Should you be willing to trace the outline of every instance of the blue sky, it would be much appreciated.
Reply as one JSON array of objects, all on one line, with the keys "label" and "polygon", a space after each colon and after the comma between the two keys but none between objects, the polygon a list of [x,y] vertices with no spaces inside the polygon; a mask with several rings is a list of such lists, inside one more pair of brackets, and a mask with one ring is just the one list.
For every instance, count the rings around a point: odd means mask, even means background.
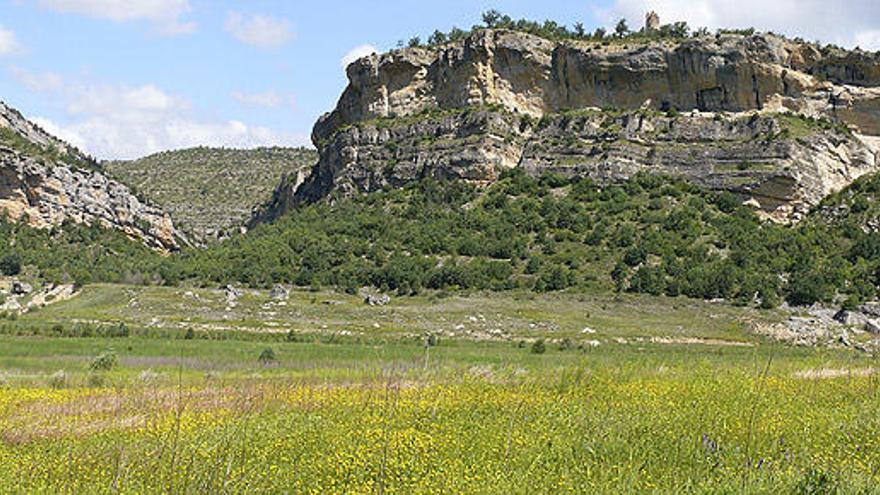
[{"label": "blue sky", "polygon": [[588,28],[611,25],[617,17],[629,17],[631,25],[639,25],[646,9],[657,9],[666,22],[681,19],[708,27],[749,25],[850,45],[880,48],[880,8],[874,0],[830,1],[758,0],[623,0],[583,1],[395,0],[306,2],[271,0],[0,0],[0,97],[48,129],[101,158],[130,158],[165,149],[205,144],[239,146],[308,144],[311,126],[320,114],[331,109],[346,83],[341,60],[353,50],[367,46],[382,50],[394,47],[397,40],[479,22],[481,12],[493,7],[515,17],[550,18],[566,24],[582,21]]}]

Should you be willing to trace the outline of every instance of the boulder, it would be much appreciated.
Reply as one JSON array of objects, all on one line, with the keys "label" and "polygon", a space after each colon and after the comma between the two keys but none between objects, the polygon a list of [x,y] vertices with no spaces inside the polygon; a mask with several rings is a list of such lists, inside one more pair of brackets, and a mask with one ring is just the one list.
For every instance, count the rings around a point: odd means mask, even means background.
[{"label": "boulder", "polygon": [[880,334],[880,320],[871,319],[866,322],[864,327],[867,332],[874,334]]},{"label": "boulder", "polygon": [[33,287],[29,284],[17,280],[13,281],[11,289],[13,295],[25,295],[29,294],[33,292]]},{"label": "boulder", "polygon": [[391,302],[390,296],[383,294],[379,295],[375,295],[371,294],[366,297],[364,303],[370,306],[385,306]]},{"label": "boulder", "polygon": [[269,294],[272,299],[283,300],[288,299],[290,291],[287,288],[280,284],[276,284],[272,289]]},{"label": "boulder", "polygon": [[863,304],[859,307],[859,311],[867,315],[872,318],[880,318],[880,302],[868,302]]},{"label": "boulder", "polygon": [[842,324],[852,326],[864,326],[869,320],[868,316],[863,313],[856,311],[842,310],[834,315],[834,320]]},{"label": "boulder", "polygon": [[232,306],[236,303],[237,299],[243,295],[243,292],[237,289],[230,284],[225,287],[225,295],[228,305]]},{"label": "boulder", "polygon": [[11,298],[4,303],[0,308],[0,309],[10,311],[18,311],[22,309],[20,302],[15,298]]}]

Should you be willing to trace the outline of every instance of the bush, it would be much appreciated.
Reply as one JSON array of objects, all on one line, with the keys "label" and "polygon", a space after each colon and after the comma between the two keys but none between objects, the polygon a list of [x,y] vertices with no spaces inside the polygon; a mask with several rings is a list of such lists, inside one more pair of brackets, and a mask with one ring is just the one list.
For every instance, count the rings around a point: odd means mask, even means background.
[{"label": "bush", "polygon": [[185,340],[194,340],[196,336],[195,331],[190,326],[185,332],[183,338]]},{"label": "bush", "polygon": [[836,478],[831,474],[827,472],[813,468],[803,475],[796,487],[794,492],[798,495],[832,495],[839,492],[839,484]]},{"label": "bush", "polygon": [[265,348],[261,353],[258,359],[262,365],[267,366],[272,364],[277,361],[277,358],[274,349],[270,348]]},{"label": "bush", "polygon": [[6,276],[15,276],[21,274],[21,266],[22,262],[19,253],[6,253],[0,260],[0,273]]},{"label": "bush", "polygon": [[530,350],[532,354],[536,354],[538,355],[546,353],[546,345],[544,339],[540,339],[533,342]]},{"label": "bush", "polygon": [[105,371],[109,371],[115,368],[118,364],[118,360],[114,351],[108,351],[96,357],[91,363],[89,369],[94,372]]}]

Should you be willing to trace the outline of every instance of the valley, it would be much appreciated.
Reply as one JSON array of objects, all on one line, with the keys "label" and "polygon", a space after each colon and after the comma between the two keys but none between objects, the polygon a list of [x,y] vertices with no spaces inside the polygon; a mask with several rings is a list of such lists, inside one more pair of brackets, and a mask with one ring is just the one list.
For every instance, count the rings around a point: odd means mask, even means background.
[{"label": "valley", "polygon": [[[293,147],[306,135],[240,123],[194,124],[187,100],[169,97],[154,86],[116,88],[117,106],[135,100],[129,116],[62,85],[60,77],[26,78],[10,69],[27,86],[54,92],[31,111],[40,112],[72,90],[71,119],[92,105],[121,122],[135,115],[131,139],[149,138],[142,159],[98,159],[48,131],[88,144],[99,119],[68,129],[0,103],[0,493],[705,493],[880,494],[880,54],[749,29],[692,29],[685,23],[661,24],[656,12],[635,32],[622,20],[612,29],[520,20],[489,10],[474,27],[414,37],[383,53],[364,45],[343,60],[347,84],[336,104],[313,124],[312,147]],[[274,112],[299,112],[292,94],[235,92],[223,96],[270,123]],[[231,12],[225,29],[236,36],[272,34],[271,19],[256,17],[261,29],[239,32],[243,18]],[[250,45],[281,74],[292,69],[262,37]],[[167,151],[154,152],[167,129],[180,131]],[[129,129],[111,129],[96,149],[104,148]],[[216,147],[190,141],[219,133],[223,139]],[[262,82],[266,75],[242,73],[226,78]]]}]

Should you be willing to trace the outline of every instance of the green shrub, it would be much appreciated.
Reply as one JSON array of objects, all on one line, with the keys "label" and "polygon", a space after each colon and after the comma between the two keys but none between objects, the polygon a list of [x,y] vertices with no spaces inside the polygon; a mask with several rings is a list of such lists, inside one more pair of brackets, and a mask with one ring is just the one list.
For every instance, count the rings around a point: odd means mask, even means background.
[{"label": "green shrub", "polygon": [[565,338],[560,342],[559,346],[559,350],[562,351],[567,351],[575,348],[574,344],[570,338]]},{"label": "green shrub", "polygon": [[533,342],[529,351],[533,354],[537,354],[538,355],[546,353],[546,345],[544,339],[540,339]]},{"label": "green shrub", "polygon": [[11,252],[0,257],[0,273],[6,276],[15,276],[20,274],[22,266],[21,256],[16,252]]},{"label": "green shrub", "polygon": [[823,470],[815,468],[805,473],[795,488],[796,495],[833,495],[839,493],[839,483],[834,475]]}]

